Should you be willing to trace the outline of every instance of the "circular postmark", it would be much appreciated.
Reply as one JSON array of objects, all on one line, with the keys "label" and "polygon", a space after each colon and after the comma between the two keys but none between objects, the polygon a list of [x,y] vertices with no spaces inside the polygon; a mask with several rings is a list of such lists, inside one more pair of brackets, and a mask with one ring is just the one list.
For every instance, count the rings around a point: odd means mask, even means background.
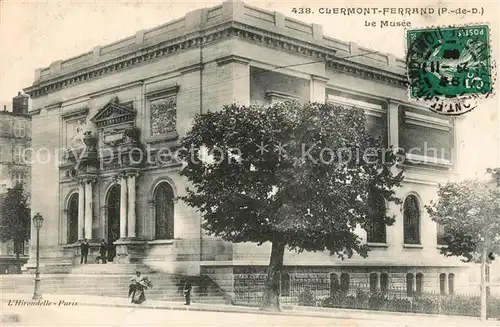
[{"label": "circular postmark", "polygon": [[473,26],[435,28],[412,30],[407,31],[407,54],[406,61],[409,84],[409,99],[425,102],[433,112],[445,115],[459,115],[472,110],[477,106],[479,99],[486,97],[493,91],[492,67],[489,44],[489,29],[487,25],[475,25]]}]

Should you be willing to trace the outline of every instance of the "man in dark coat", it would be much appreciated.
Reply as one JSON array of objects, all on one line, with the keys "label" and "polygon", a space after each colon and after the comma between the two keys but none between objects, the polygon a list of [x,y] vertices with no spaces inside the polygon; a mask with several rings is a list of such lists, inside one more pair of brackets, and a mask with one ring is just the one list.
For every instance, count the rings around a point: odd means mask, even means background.
[{"label": "man in dark coat", "polygon": [[186,302],[185,301],[185,305],[190,305],[191,301],[191,294],[192,286],[189,280],[186,280],[183,290]]},{"label": "man in dark coat", "polygon": [[107,244],[105,240],[106,239],[102,239],[100,246],[100,259],[102,264],[105,264],[107,261],[106,253],[107,251]]},{"label": "man in dark coat", "polygon": [[83,263],[87,264],[87,259],[89,250],[89,246],[90,247],[88,242],[87,239],[84,239],[80,246],[81,254],[81,259],[80,264],[84,264]]}]

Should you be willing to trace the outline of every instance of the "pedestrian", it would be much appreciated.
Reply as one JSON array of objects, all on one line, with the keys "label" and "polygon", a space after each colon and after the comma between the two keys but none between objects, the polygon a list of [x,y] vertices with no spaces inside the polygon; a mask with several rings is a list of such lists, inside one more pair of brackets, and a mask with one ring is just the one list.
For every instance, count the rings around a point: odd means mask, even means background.
[{"label": "pedestrian", "polygon": [[107,260],[106,256],[107,248],[107,244],[105,240],[106,239],[102,239],[100,246],[100,259],[102,264],[106,264]]},{"label": "pedestrian", "polygon": [[80,246],[81,255],[81,259],[80,264],[84,264],[83,263],[87,264],[87,259],[89,250],[89,246],[90,247],[88,242],[87,239],[84,239]]},{"label": "pedestrian", "polygon": [[145,294],[145,290],[153,287],[153,285],[149,278],[145,276],[141,276],[140,271],[137,271],[135,276],[130,279],[130,282],[128,296],[132,296],[131,302],[135,304],[139,304],[143,303],[146,299]]},{"label": "pedestrian", "polygon": [[107,245],[107,261],[109,262],[113,262],[115,254],[114,253],[114,246],[113,241],[110,241]]},{"label": "pedestrian", "polygon": [[191,294],[192,286],[189,280],[186,280],[185,284],[184,285],[184,289],[183,289],[185,300],[185,305],[190,305],[191,301]]}]

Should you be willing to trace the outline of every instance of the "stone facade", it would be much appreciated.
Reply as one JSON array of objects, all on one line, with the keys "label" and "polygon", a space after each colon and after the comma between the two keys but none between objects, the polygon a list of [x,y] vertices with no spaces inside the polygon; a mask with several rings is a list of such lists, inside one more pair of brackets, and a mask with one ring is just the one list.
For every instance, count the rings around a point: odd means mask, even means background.
[{"label": "stone facade", "polygon": [[[29,96],[24,94],[19,93],[18,96],[14,97],[12,103],[13,111],[7,111],[7,108],[0,112],[0,194],[4,193],[10,188],[19,183],[23,184],[29,199],[31,182],[29,150],[31,146],[31,118],[28,114],[28,104]],[[2,242],[0,245],[0,273],[5,273],[14,272],[15,268],[15,258],[13,242]],[[25,256],[21,256],[23,264],[26,262],[30,242],[26,242],[24,252]]]},{"label": "stone facade", "polygon": [[439,273],[455,273],[458,288],[463,264],[439,255],[437,240],[438,229],[422,207],[435,197],[437,184],[452,177],[458,154],[452,151],[456,142],[454,122],[408,102],[404,60],[324,36],[321,26],[307,24],[236,1],[229,1],[215,7],[197,10],[174,22],[135,35],[68,60],[60,60],[36,71],[34,84],[26,89],[33,99],[33,151],[46,147],[53,156],[51,160],[39,161],[33,164],[33,212],[41,212],[47,218],[41,233],[42,262],[46,265],[54,263],[74,263],[77,255],[77,239],[89,238],[95,249],[102,238],[113,241],[116,247],[115,261],[142,261],[155,268],[181,274],[208,275],[231,293],[236,267],[262,267],[268,264],[270,250],[269,245],[231,244],[206,235],[200,227],[200,217],[196,212],[177,199],[184,191],[187,182],[179,176],[180,164],[167,159],[170,151],[175,150],[197,113],[218,109],[229,103],[269,103],[291,99],[302,101],[326,101],[365,109],[370,130],[384,139],[387,145],[402,148],[410,161],[403,163],[407,179],[397,195],[404,199],[411,194],[418,203],[417,241],[404,245],[404,206],[390,205],[387,209],[397,217],[395,224],[386,229],[385,241],[371,244],[372,250],[368,260],[357,257],[342,262],[326,253],[285,253],[285,265],[296,274],[315,268],[315,274],[351,273],[353,278],[364,282],[370,273],[387,273],[399,284],[407,273],[422,274],[426,288],[439,288]]}]

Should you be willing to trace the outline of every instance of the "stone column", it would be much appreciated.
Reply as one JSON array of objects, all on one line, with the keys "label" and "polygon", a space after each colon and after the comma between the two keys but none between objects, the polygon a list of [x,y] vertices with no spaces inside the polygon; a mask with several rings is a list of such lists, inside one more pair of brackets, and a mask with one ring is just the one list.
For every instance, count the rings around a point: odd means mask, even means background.
[{"label": "stone column", "polygon": [[397,150],[399,146],[399,106],[400,104],[395,101],[389,100],[387,106],[387,114],[388,146],[392,145],[395,150]]},{"label": "stone column", "polygon": [[230,55],[216,60],[218,67],[217,66],[218,82],[224,83],[225,81],[230,89],[229,97],[220,98],[221,103],[214,103],[214,104],[218,109],[219,104],[226,103],[234,103],[247,106],[250,104],[250,65],[249,67],[250,59],[234,55]]},{"label": "stone column", "polygon": [[138,174],[137,172],[129,172],[127,177],[128,189],[128,213],[127,217],[128,229],[128,238],[136,238],[136,210],[135,212],[136,204],[136,178]]},{"label": "stone column", "polygon": [[310,86],[310,101],[313,102],[325,103],[326,99],[326,92],[325,94],[326,83],[328,82],[328,78],[316,75],[311,75]]},{"label": "stone column", "polygon": [[126,175],[122,174],[124,175],[120,175],[120,238],[122,239],[127,237],[127,200],[128,202],[127,195],[128,191],[127,186],[127,182]]},{"label": "stone column", "polygon": [[92,205],[92,185],[95,181],[92,179],[87,179],[85,182],[85,206],[84,229],[84,238],[91,240],[92,238],[92,220],[93,216]]},{"label": "stone column", "polygon": [[85,225],[84,227],[85,207],[85,194],[84,181],[79,181],[78,188],[79,201],[78,204],[78,238],[79,240],[83,240],[84,236],[84,231]]}]

